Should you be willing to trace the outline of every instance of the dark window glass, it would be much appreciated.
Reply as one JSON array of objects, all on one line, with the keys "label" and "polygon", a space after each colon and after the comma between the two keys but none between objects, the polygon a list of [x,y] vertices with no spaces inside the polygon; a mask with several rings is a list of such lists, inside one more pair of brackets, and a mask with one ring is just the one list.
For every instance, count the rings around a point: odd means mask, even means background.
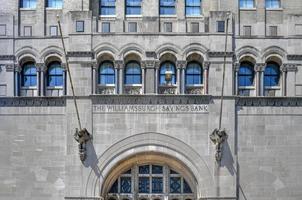
[{"label": "dark window glass", "polygon": [[162,174],[163,172],[163,167],[158,165],[152,165],[152,174]]},{"label": "dark window glass", "polygon": [[21,4],[20,7],[23,8],[28,8],[35,9],[36,7],[36,0],[21,0],[20,3]]},{"label": "dark window glass", "polygon": [[56,86],[63,86],[63,70],[60,63],[58,62],[52,62],[48,67],[48,77],[47,86],[53,87]]},{"label": "dark window glass", "polygon": [[76,21],[76,32],[84,32],[84,21]]},{"label": "dark window glass", "polygon": [[164,85],[168,84],[165,79],[166,77],[166,72],[171,71],[172,73],[172,79],[171,83],[174,84],[176,84],[176,80],[175,65],[173,63],[169,62],[166,62],[162,64],[160,70],[160,74],[159,81],[160,85]]},{"label": "dark window glass", "polygon": [[28,63],[24,65],[22,70],[21,85],[22,86],[27,87],[32,86],[36,86],[37,84],[37,76],[36,65],[35,67],[34,63]]},{"label": "dark window glass", "polygon": [[152,177],[152,193],[163,193],[163,178],[161,177]]},{"label": "dark window glass", "polygon": [[202,14],[201,13],[201,0],[186,0],[186,15],[194,16]]},{"label": "dark window glass", "polygon": [[149,177],[139,177],[139,193],[149,193],[150,191],[150,184]]},{"label": "dark window glass", "polygon": [[254,72],[253,65],[251,63],[245,62],[243,63],[241,63],[238,74],[238,79],[239,83],[238,86],[241,87],[252,86],[254,82]]},{"label": "dark window glass", "polygon": [[280,8],[281,7],[280,0],[266,0],[266,8]]},{"label": "dark window glass", "polygon": [[141,0],[126,0],[126,15],[140,15],[141,13]]},{"label": "dark window glass", "polygon": [[123,83],[128,84],[141,84],[141,69],[139,64],[135,62],[130,62],[126,65],[125,74],[125,82]]},{"label": "dark window glass", "polygon": [[278,64],[271,62],[272,63],[267,63],[267,65],[264,72],[264,87],[272,87],[277,86],[279,85],[280,73],[280,68]]},{"label": "dark window glass", "polygon": [[102,25],[102,32],[105,33],[109,33],[110,31],[110,23],[108,22],[103,22]]},{"label": "dark window glass", "polygon": [[225,21],[217,21],[217,32],[225,32]]},{"label": "dark window glass", "polygon": [[183,193],[192,193],[192,191],[189,185],[186,181],[187,180],[183,179]]},{"label": "dark window glass", "polygon": [[115,0],[100,0],[100,14],[103,15],[115,15]]},{"label": "dark window glass", "polygon": [[179,177],[170,177],[170,193],[181,193],[181,178]]},{"label": "dark window glass", "polygon": [[62,8],[63,6],[63,0],[48,0],[47,3],[47,7],[50,8]]},{"label": "dark window glass", "polygon": [[109,191],[109,193],[118,193],[118,181],[116,180]]},{"label": "dark window glass", "polygon": [[99,84],[115,84],[115,71],[112,63],[110,62],[104,62],[103,64],[102,62],[99,72]]},{"label": "dark window glass", "polygon": [[170,170],[170,174],[178,174],[176,171],[172,170]]},{"label": "dark window glass", "polygon": [[131,177],[121,177],[120,180],[121,181],[120,188],[121,193],[131,193]]},{"label": "dark window glass", "polygon": [[174,15],[176,14],[175,9],[175,0],[160,0],[160,14],[163,15]]},{"label": "dark window glass", "polygon": [[186,83],[187,85],[202,84],[203,80],[202,79],[202,69],[200,65],[198,63],[194,62],[188,64],[186,70]]},{"label": "dark window glass", "polygon": [[240,8],[254,8],[255,7],[254,2],[254,0],[240,0]]},{"label": "dark window glass", "polygon": [[149,165],[142,165],[144,166],[139,166],[139,174],[149,174],[150,172]]}]

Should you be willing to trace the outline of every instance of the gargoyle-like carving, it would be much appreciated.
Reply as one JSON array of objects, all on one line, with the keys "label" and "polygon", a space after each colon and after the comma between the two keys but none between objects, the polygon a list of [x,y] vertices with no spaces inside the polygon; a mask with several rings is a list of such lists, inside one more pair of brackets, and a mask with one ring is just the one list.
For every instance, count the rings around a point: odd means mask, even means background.
[{"label": "gargoyle-like carving", "polygon": [[227,138],[228,137],[226,131],[223,129],[215,129],[210,135],[210,139],[216,146],[216,150],[215,157],[217,162],[220,162],[222,158],[222,145],[223,143]]},{"label": "gargoyle-like carving", "polygon": [[74,135],[74,139],[79,143],[79,150],[80,160],[83,161],[86,159],[86,143],[90,140],[92,139],[92,135],[88,132],[86,128],[80,130],[76,129],[76,131]]}]

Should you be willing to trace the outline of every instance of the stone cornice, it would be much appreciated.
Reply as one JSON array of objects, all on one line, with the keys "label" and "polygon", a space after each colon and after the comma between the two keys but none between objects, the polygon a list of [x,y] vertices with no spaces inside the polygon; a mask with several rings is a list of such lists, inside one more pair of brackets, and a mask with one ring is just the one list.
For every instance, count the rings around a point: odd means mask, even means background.
[{"label": "stone cornice", "polygon": [[238,98],[236,101],[236,105],[239,106],[256,107],[263,106],[282,107],[287,107],[302,106],[302,98],[296,97],[238,97]]},{"label": "stone cornice", "polygon": [[302,55],[300,54],[289,54],[291,55],[287,55],[287,59],[290,60],[302,60]]},{"label": "stone cornice", "polygon": [[67,52],[67,57],[91,57],[92,59],[93,55],[93,52],[89,51],[70,51],[72,52]]},{"label": "stone cornice", "polygon": [[66,99],[63,97],[2,97],[4,98],[0,98],[0,107],[47,107],[52,106],[61,107],[66,105]]},{"label": "stone cornice", "polygon": [[[208,52],[209,57],[224,57],[225,53],[223,52],[218,52],[210,51],[212,52]],[[231,57],[235,54],[233,52],[226,52],[227,57]]]},{"label": "stone cornice", "polygon": [[15,56],[13,55],[0,55],[0,60],[15,60]]}]

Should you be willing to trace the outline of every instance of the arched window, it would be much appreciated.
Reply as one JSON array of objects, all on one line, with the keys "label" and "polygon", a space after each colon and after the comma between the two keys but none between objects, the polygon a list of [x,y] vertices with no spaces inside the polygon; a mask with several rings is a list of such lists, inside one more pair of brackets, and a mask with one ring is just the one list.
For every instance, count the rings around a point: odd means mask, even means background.
[{"label": "arched window", "polygon": [[47,86],[50,87],[62,87],[63,85],[63,70],[60,63],[58,62],[53,62],[48,65],[47,81]]},{"label": "arched window", "polygon": [[36,86],[37,84],[37,72],[35,64],[31,62],[24,64],[22,69],[21,78],[21,86],[25,87]]},{"label": "arched window", "polygon": [[244,87],[253,86],[254,84],[254,68],[252,63],[246,62],[244,62],[240,64],[240,66],[238,74],[238,86],[240,87]]},{"label": "arched window", "polygon": [[279,65],[273,62],[268,62],[264,72],[264,86],[265,88],[270,87],[280,86],[279,85],[280,73],[280,69]]},{"label": "arched window", "polygon": [[186,70],[186,85],[199,85],[203,83],[202,70],[201,65],[199,63],[195,62],[192,62],[188,64]]},{"label": "arched window", "polygon": [[124,83],[127,84],[141,84],[142,80],[141,75],[141,70],[140,66],[137,62],[133,61],[131,61],[126,65],[125,74],[125,79]]},{"label": "arched window", "polygon": [[[164,195],[168,193],[175,195],[176,193],[182,200],[182,196],[193,195],[193,191],[187,181],[182,175],[166,166],[159,165],[155,164],[146,164],[144,165],[138,165],[134,166],[129,170],[121,174],[118,178],[112,185],[108,193],[112,197],[118,194],[122,195],[125,194],[135,193],[134,188],[138,188],[138,196],[142,195],[142,199],[144,199],[143,195],[154,194],[158,196]],[[165,184],[169,187],[164,187]]]},{"label": "arched window", "polygon": [[[171,62],[165,62],[161,64],[159,77],[159,81],[160,85],[175,84],[176,84],[176,80],[175,65]],[[170,73],[171,77],[171,81],[169,83],[168,80],[166,80],[167,73]]]},{"label": "arched window", "polygon": [[103,62],[100,67],[99,72],[99,84],[105,85],[108,84],[115,84],[115,71],[112,63],[110,62]]}]

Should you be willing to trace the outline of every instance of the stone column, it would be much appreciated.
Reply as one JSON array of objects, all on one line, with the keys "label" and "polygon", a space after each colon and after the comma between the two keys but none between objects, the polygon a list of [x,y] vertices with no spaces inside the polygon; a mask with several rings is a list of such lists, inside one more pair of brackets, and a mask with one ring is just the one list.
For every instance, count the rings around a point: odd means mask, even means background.
[{"label": "stone column", "polygon": [[14,81],[14,64],[8,64],[5,66],[6,70],[6,85],[7,83],[6,94],[8,96],[12,96],[16,95],[14,93],[14,83],[13,85]]},{"label": "stone column", "polygon": [[115,66],[118,70],[119,81],[118,84],[119,91],[116,93],[121,94],[123,94],[123,79],[124,79],[123,77],[124,73],[123,68],[124,70],[124,64],[123,60],[116,60],[114,63]]},{"label": "stone column", "polygon": [[208,75],[210,64],[210,62],[206,61],[203,63],[203,80],[204,90],[204,94],[207,95],[208,93],[208,82],[209,84],[208,79]]},{"label": "stone column", "polygon": [[22,68],[19,64],[15,64],[14,67],[15,75],[14,79],[15,77],[15,82],[14,80],[15,84],[14,86],[15,88],[15,96],[20,96],[21,84],[21,76]]},{"label": "stone column", "polygon": [[63,95],[67,95],[67,89],[66,86],[67,88],[66,82],[67,84],[67,72],[66,65],[60,64],[62,65],[63,73]]},{"label": "stone column", "polygon": [[185,69],[186,63],[186,61],[177,61],[176,64],[177,71],[176,75],[177,79],[176,83],[177,87],[177,92],[175,93],[180,94],[181,92],[182,84],[184,81],[184,79],[181,79],[181,71],[184,67]]},{"label": "stone column", "polygon": [[38,63],[36,64],[37,70],[37,90],[38,96],[44,96],[45,94],[45,89],[46,83],[45,81],[46,67],[44,63]]},{"label": "stone column", "polygon": [[295,64],[283,64],[282,71],[283,71],[282,78],[283,82],[282,83],[283,95],[286,96],[295,96],[295,79],[296,73],[298,70],[297,65]]},{"label": "stone column", "polygon": [[142,84],[141,82],[142,86],[142,94],[145,94],[145,71],[146,67],[142,62],[141,66],[142,74]]},{"label": "stone column", "polygon": [[181,68],[181,79],[182,81],[181,84],[182,82],[181,87],[181,94],[185,94],[185,68]]},{"label": "stone column", "polygon": [[116,65],[114,65],[115,79],[115,94],[118,94],[119,86],[118,88],[119,84],[118,85],[119,82],[119,76],[118,75],[119,71]]},{"label": "stone column", "polygon": [[154,70],[155,74],[155,85],[154,83],[155,87],[154,90],[156,95],[157,94],[158,94],[159,79],[159,73],[160,61],[156,61],[155,64],[155,72]]},{"label": "stone column", "polygon": [[238,75],[240,67],[240,63],[234,63],[233,68],[234,66],[235,79],[234,86],[235,90],[234,92],[235,94],[233,95],[239,95],[239,89],[238,82],[239,84]]},{"label": "stone column", "polygon": [[92,94],[95,95],[96,93],[97,87],[96,89],[97,81],[98,81],[97,78],[97,72],[96,74],[97,68],[97,61],[92,61],[91,65],[92,69]]},{"label": "stone column", "polygon": [[256,82],[256,96],[264,96],[264,73],[263,73],[265,69],[266,63],[256,63],[255,66],[256,78],[255,76]]}]

